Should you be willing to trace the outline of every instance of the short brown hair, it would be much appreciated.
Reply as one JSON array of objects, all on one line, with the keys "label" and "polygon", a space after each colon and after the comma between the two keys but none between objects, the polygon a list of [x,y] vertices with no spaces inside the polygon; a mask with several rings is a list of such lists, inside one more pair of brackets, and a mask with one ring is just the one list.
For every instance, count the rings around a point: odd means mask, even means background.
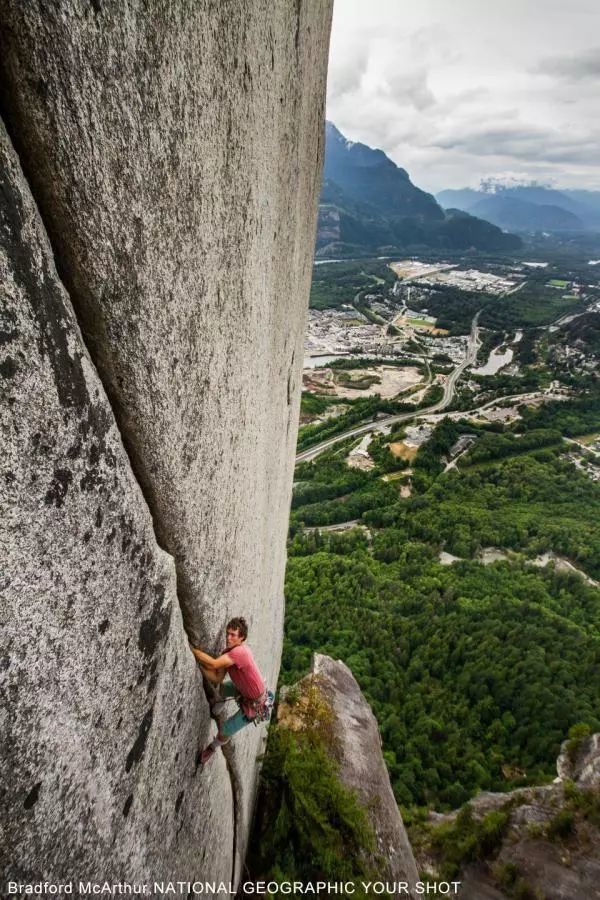
[{"label": "short brown hair", "polygon": [[248,634],[248,626],[246,620],[242,617],[234,617],[227,623],[226,630],[237,630],[240,636],[245,640]]}]

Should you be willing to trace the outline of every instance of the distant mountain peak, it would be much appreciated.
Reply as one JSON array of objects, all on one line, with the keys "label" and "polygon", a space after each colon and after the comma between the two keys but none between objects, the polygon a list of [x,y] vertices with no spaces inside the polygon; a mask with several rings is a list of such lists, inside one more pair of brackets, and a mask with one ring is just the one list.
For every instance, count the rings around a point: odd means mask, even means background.
[{"label": "distant mountain peak", "polygon": [[383,150],[370,147],[362,142],[349,141],[331,121],[326,122],[326,147],[324,177],[333,181],[355,200],[374,204],[390,214],[423,216],[429,219],[443,219],[443,214],[433,197],[417,188],[411,183],[407,172],[387,156]]},{"label": "distant mountain peak", "polygon": [[538,188],[552,190],[555,186],[549,182],[544,182],[514,173],[508,172],[484,177],[481,180],[477,190],[483,193],[492,194],[516,188]]},{"label": "distant mountain peak", "polygon": [[[335,158],[344,166],[349,166],[354,168],[361,167],[386,168],[397,173],[405,180],[409,180],[408,173],[387,156],[383,150],[371,147],[359,141],[349,141],[332,122],[326,121],[326,157],[325,166]],[[336,156],[344,152],[344,160]]]},{"label": "distant mountain peak", "polygon": [[433,196],[414,185],[405,169],[401,168],[380,149],[372,148],[360,142],[349,141],[331,121],[326,122],[326,143],[317,244],[318,251],[338,253],[343,246],[354,248],[392,248],[402,246],[422,246],[493,249],[510,249],[520,246],[520,240],[505,234],[490,224],[457,212],[446,215]]},{"label": "distant mountain peak", "polygon": [[550,184],[510,173],[483,178],[478,189],[470,188],[445,190],[436,195],[443,208],[455,207],[492,222],[502,228],[512,231],[537,232],[583,231],[587,228],[599,229],[600,221],[600,192],[587,192],[558,189]]},{"label": "distant mountain peak", "polygon": [[350,142],[346,139],[335,125],[330,120],[326,120],[325,127],[327,140],[337,140],[342,142],[346,144]]},{"label": "distant mountain peak", "polygon": [[330,120],[326,120],[326,140],[329,142],[336,142],[342,146],[348,151],[352,149],[357,143],[346,138]]}]

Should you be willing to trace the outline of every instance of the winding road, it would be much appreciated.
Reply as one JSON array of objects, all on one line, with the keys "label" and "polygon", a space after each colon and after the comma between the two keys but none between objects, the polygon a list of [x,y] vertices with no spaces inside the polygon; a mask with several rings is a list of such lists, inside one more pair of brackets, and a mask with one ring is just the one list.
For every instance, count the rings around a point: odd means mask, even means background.
[{"label": "winding road", "polygon": [[337,443],[350,437],[360,435],[370,431],[379,429],[383,426],[396,424],[429,414],[440,412],[450,404],[454,396],[457,384],[465,369],[476,362],[477,354],[480,344],[478,323],[480,311],[473,317],[465,358],[450,374],[444,386],[444,392],[441,400],[429,407],[405,413],[392,415],[364,423],[330,438],[303,451],[296,456],[296,463],[310,461]]}]

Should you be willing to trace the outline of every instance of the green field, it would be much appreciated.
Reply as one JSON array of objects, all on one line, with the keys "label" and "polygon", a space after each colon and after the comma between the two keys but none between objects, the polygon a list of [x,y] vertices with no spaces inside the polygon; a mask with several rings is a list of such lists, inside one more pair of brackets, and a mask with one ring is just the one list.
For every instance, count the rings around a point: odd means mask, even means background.
[{"label": "green field", "polygon": [[407,321],[408,324],[413,327],[424,327],[430,329],[435,327],[435,320],[432,322],[417,318],[408,318]]}]

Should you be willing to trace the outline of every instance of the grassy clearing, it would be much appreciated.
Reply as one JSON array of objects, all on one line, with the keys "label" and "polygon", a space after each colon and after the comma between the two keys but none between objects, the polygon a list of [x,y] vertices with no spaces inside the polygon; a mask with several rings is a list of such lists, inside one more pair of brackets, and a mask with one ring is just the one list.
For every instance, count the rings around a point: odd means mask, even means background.
[{"label": "grassy clearing", "polygon": [[435,330],[435,323],[429,322],[425,320],[417,318],[407,318],[406,321],[407,324],[413,327],[418,327],[425,328],[428,330]]},{"label": "grassy clearing", "polygon": [[382,480],[388,482],[397,481],[402,479],[406,479],[409,477],[404,469],[400,471],[387,474],[382,476]]}]

